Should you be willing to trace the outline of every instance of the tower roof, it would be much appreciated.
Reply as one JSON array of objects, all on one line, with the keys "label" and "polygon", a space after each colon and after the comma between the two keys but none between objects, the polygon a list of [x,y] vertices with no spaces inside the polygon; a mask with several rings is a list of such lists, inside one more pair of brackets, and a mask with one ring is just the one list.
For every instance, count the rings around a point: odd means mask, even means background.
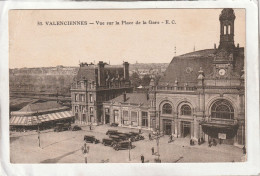
[{"label": "tower roof", "polygon": [[234,20],[236,17],[234,13],[234,10],[231,8],[226,8],[222,10],[220,16],[219,15],[219,20]]}]

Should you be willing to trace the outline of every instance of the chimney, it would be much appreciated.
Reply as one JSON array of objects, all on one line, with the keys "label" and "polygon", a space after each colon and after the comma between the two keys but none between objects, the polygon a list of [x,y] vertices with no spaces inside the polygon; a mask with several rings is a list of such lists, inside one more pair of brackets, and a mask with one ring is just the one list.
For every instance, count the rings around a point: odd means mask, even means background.
[{"label": "chimney", "polygon": [[98,66],[98,83],[100,87],[105,86],[105,78],[104,69],[105,63],[103,61],[99,61]]},{"label": "chimney", "polygon": [[237,48],[239,48],[239,42],[237,45]]},{"label": "chimney", "polygon": [[124,70],[124,78],[125,80],[129,80],[129,63],[128,62],[124,62],[123,64]]},{"label": "chimney", "polygon": [[124,92],[123,95],[123,101],[126,102],[126,92]]},{"label": "chimney", "polygon": [[216,49],[216,43],[214,43],[214,49]]}]

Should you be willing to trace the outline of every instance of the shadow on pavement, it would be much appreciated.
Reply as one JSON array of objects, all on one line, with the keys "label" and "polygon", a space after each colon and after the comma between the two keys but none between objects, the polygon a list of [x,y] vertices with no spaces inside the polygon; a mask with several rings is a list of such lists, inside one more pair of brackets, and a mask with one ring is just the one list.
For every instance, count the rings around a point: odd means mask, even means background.
[{"label": "shadow on pavement", "polygon": [[41,163],[56,163],[63,158],[67,156],[71,155],[80,150],[82,149],[77,149],[77,150],[70,152],[64,154],[58,157],[50,159],[47,159],[40,162]]},{"label": "shadow on pavement", "polygon": [[70,138],[69,138],[59,141],[52,143],[41,148],[43,149],[55,144],[65,141],[71,139],[75,138],[75,136]]}]

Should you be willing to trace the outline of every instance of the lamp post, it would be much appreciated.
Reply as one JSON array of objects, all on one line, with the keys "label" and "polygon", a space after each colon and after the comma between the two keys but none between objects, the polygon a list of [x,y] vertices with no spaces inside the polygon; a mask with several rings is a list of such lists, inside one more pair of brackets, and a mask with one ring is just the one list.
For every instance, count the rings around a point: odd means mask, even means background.
[{"label": "lamp post", "polygon": [[40,122],[38,116],[38,110],[37,112],[37,116],[36,114],[37,119],[38,133],[38,137],[39,147],[41,147],[40,144],[40,127],[39,129]]},{"label": "lamp post", "polygon": [[130,153],[131,147],[131,138],[129,138],[129,161],[131,161]]},{"label": "lamp post", "polygon": [[157,158],[156,162],[161,162],[160,158],[159,149],[159,145],[160,135],[160,131],[158,130],[156,135],[157,135],[156,141],[157,145],[157,154],[158,158]]}]

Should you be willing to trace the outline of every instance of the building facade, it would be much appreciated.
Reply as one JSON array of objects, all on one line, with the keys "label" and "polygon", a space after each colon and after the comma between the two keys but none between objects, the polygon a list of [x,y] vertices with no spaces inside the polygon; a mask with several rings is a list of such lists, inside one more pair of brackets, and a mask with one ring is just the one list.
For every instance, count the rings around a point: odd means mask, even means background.
[{"label": "building facade", "polygon": [[124,62],[122,67],[112,67],[101,61],[97,65],[84,63],[81,62],[79,70],[71,87],[71,92],[72,112],[75,117],[75,122],[78,123],[89,124],[91,123],[95,125],[102,124],[105,120],[103,114],[103,102],[110,100],[126,92],[132,92],[132,88],[129,79],[129,62]]},{"label": "building facade", "polygon": [[106,121],[104,121],[104,124],[111,123],[116,123],[123,127],[134,128],[142,129],[151,130],[156,127],[156,122],[154,118],[151,118],[151,107],[152,109],[151,103],[154,98],[155,97],[151,97],[148,93],[124,93],[124,94],[117,97],[109,101],[103,103],[103,112],[104,110],[105,119],[110,119]]},{"label": "building facade", "polygon": [[161,78],[158,86],[152,86],[151,92],[156,95],[155,105],[156,107],[156,124],[159,129],[167,134],[173,134],[177,137],[189,137],[195,140],[202,138],[206,140],[215,139],[227,144],[236,144],[245,145],[245,96],[244,73],[244,48],[234,45],[234,27],[235,14],[233,9],[223,9],[219,17],[220,25],[220,42],[218,48],[215,45],[214,49],[208,49],[185,54],[180,56],[174,57],[166,71],[165,76]]},{"label": "building facade", "polygon": [[168,67],[164,75],[156,86],[154,79],[151,80],[149,94],[143,93],[139,94],[135,93],[122,95],[109,101],[104,103],[104,110],[107,121],[104,123],[117,123],[121,126],[133,128],[141,128],[149,130],[158,130],[168,135],[172,134],[177,137],[191,138],[195,140],[202,138],[206,141],[214,139],[221,143],[243,145],[245,144],[245,95],[244,70],[244,48],[234,45],[234,25],[235,15],[233,9],[223,9],[219,17],[220,25],[220,42],[218,47],[215,45],[213,49],[208,49],[197,51],[174,57]]}]

